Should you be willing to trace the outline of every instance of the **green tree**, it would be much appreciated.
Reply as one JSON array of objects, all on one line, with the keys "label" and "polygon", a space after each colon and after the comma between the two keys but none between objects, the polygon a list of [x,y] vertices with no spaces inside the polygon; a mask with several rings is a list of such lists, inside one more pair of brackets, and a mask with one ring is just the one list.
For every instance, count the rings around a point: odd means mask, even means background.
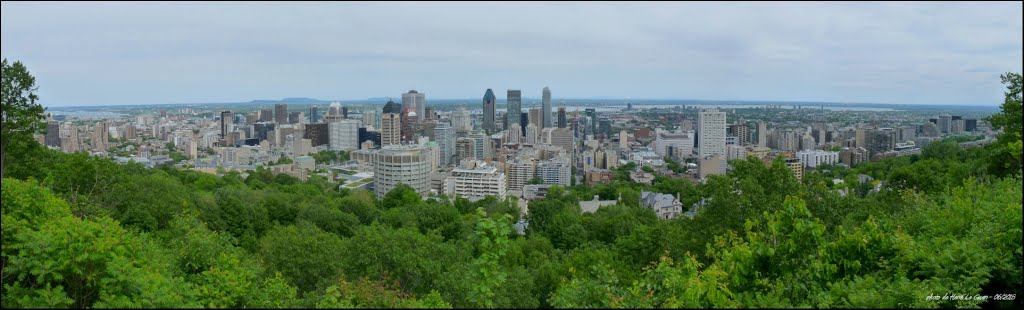
[{"label": "green tree", "polygon": [[1022,74],[1009,72],[1001,75],[1002,84],[1007,84],[1004,102],[1001,106],[1001,112],[992,115],[986,119],[996,129],[1000,129],[1004,132],[998,137],[998,142],[991,146],[992,150],[990,172],[995,175],[1000,176],[1011,174],[1020,174],[1021,170],[1022,154],[1022,96],[1021,92],[1022,84]]},{"label": "green tree", "polygon": [[38,98],[36,92],[38,88],[35,84],[35,78],[30,74],[25,66],[19,61],[9,63],[6,58],[2,60],[2,99],[2,127],[0,127],[0,179],[5,175],[8,152],[16,149],[25,148],[27,144],[35,143],[32,137],[37,131],[45,130],[44,115],[44,108],[36,102]]},{"label": "green tree", "polygon": [[307,293],[316,289],[319,284],[335,280],[340,273],[344,259],[343,241],[336,235],[324,231],[311,224],[301,222],[293,226],[280,226],[270,230],[260,241],[260,253],[267,266],[268,271],[280,273],[303,293]]}]

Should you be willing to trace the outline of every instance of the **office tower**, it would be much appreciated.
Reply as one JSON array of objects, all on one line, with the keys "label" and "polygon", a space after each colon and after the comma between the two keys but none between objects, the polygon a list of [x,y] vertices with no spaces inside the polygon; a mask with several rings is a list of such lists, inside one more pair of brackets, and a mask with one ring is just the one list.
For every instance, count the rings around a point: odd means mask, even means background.
[{"label": "office tower", "polygon": [[483,129],[486,131],[491,132],[496,129],[495,123],[496,117],[496,98],[493,93],[492,89],[487,89],[483,98]]},{"label": "office tower", "polygon": [[396,113],[384,113],[382,117],[382,122],[380,131],[381,133],[381,146],[396,145],[401,143],[401,127],[402,129],[401,117]]},{"label": "office tower", "polygon": [[[253,125],[253,137],[258,139],[261,141],[268,140],[270,137],[270,132],[274,131],[274,127],[275,127],[274,123],[266,122],[261,122]],[[327,136],[325,131],[324,140]]]},{"label": "office tower", "polygon": [[381,145],[381,135],[379,131],[371,131],[364,127],[359,128],[359,133],[360,149],[368,149],[375,148]]},{"label": "office tower", "polygon": [[293,112],[289,113],[288,119],[288,123],[291,124],[296,124],[301,123],[304,119],[304,117],[303,112],[295,111],[297,112]]},{"label": "office tower", "polygon": [[533,145],[538,144],[538,138],[540,133],[539,130],[540,128],[535,124],[531,123],[527,125],[526,130],[525,138],[523,141],[524,143]]},{"label": "office tower", "polygon": [[515,158],[515,159],[507,163],[507,174],[509,189],[511,191],[520,192],[525,185],[529,184],[529,181],[535,176],[536,170],[536,159],[532,158]]},{"label": "office tower", "polygon": [[229,124],[231,124],[233,119],[232,112],[230,111],[222,111],[220,114],[220,136],[222,139],[226,137],[229,130]]},{"label": "office tower", "polygon": [[61,146],[64,151],[69,152],[78,152],[80,148],[78,136],[78,127],[72,124],[65,123],[65,128],[60,131]]},{"label": "office tower", "polygon": [[732,124],[734,125],[729,125],[728,129],[727,134],[737,137],[737,145],[746,145],[750,144],[750,134],[748,126],[745,124]]},{"label": "office tower", "polygon": [[94,127],[94,131],[92,139],[92,145],[95,150],[102,151],[106,151],[108,147],[109,141],[109,128],[107,122],[98,122]]},{"label": "office tower", "polygon": [[866,148],[870,154],[871,158],[874,158],[881,153],[891,150],[895,147],[896,135],[895,130],[888,128],[882,128],[884,129],[871,130],[867,133],[865,150]]},{"label": "office tower", "polygon": [[544,87],[542,91],[542,126],[539,128],[545,128],[552,127],[552,122],[551,118],[552,116],[551,97],[551,93],[548,87]]},{"label": "office tower", "polygon": [[599,120],[599,133],[603,135],[606,138],[611,136],[612,129],[611,128],[611,120],[607,119],[603,119]]},{"label": "office tower", "polygon": [[261,109],[259,112],[259,122],[272,122],[273,120],[273,110],[271,109]]},{"label": "office tower", "polygon": [[757,125],[757,134],[758,138],[757,145],[761,147],[767,147],[768,138],[767,137],[767,127],[765,122],[758,122]]},{"label": "office tower", "polygon": [[565,107],[564,106],[558,108],[558,113],[557,124],[558,128],[566,128],[567,126],[567,119]]},{"label": "office tower", "polygon": [[474,139],[468,138],[456,138],[455,154],[454,163],[458,163],[465,159],[470,159],[475,158],[474,153]]},{"label": "office tower", "polygon": [[596,109],[592,108],[587,108],[584,115],[588,117],[588,122],[589,126],[586,132],[588,134],[595,134],[599,131],[597,127],[598,123]]},{"label": "office tower", "polygon": [[704,158],[716,154],[723,158],[725,157],[726,113],[713,109],[706,109],[698,114],[697,132],[698,140],[697,142],[699,157]]},{"label": "office tower", "polygon": [[467,132],[473,130],[470,112],[464,108],[460,107],[455,111],[452,112],[451,119],[451,124],[455,131],[465,131]]},{"label": "office tower", "polygon": [[421,196],[429,195],[430,181],[429,177],[430,167],[422,147],[416,146],[400,146],[392,145],[383,147],[373,153],[371,162],[374,168],[374,184],[376,195],[381,198],[400,184],[405,184],[411,187]]},{"label": "office tower", "polygon": [[504,143],[509,144],[517,144],[521,142],[523,135],[520,131],[520,126],[512,126],[505,132]]},{"label": "office tower", "polygon": [[411,112],[415,112],[415,116],[416,115],[422,120],[426,116],[425,111],[425,94],[419,92],[415,90],[411,90],[406,93],[402,93],[402,103],[403,107]]},{"label": "office tower", "polygon": [[410,143],[414,142],[417,126],[419,122],[419,114],[414,110],[410,107],[403,107],[403,113],[400,114],[401,120],[401,131],[400,129],[401,141],[404,143]]},{"label": "office tower", "polygon": [[529,123],[529,119],[528,112],[522,112],[520,115],[519,121],[520,131],[525,138],[525,133],[527,124]]},{"label": "office tower", "polygon": [[348,117],[348,107],[341,107],[341,115],[343,119],[347,119]]},{"label": "office tower", "polygon": [[964,127],[964,131],[973,132],[977,131],[977,119],[965,119],[964,122],[965,123]]},{"label": "office tower", "polygon": [[965,128],[965,121],[962,119],[953,119],[950,126],[950,133],[954,134],[958,134],[963,132]]},{"label": "office tower", "polygon": [[329,144],[329,123],[316,123],[314,124],[309,124],[305,125],[303,138],[311,140],[311,146],[315,147]]},{"label": "office tower", "polygon": [[434,129],[434,141],[436,141],[439,147],[440,151],[439,165],[444,166],[448,166],[455,163],[452,160],[455,154],[455,129],[447,124],[443,123],[439,123]]},{"label": "office tower", "polygon": [[310,123],[314,124],[320,122],[320,119],[319,108],[315,106],[311,106],[309,109],[310,117]]},{"label": "office tower", "polygon": [[568,156],[564,155],[541,161],[537,163],[536,176],[541,178],[543,180],[543,184],[547,184],[563,186],[570,186],[571,176],[571,170],[572,168]]},{"label": "office tower", "polygon": [[549,140],[548,143],[549,144],[563,148],[569,156],[573,156],[575,148],[575,138],[571,129],[567,128],[559,128],[551,132],[550,142]]},{"label": "office tower", "polygon": [[454,196],[458,196],[474,200],[485,198],[487,196],[494,196],[500,201],[504,199],[507,192],[506,174],[495,166],[486,164],[480,161],[472,161],[453,169],[449,175],[444,181],[446,194]]},{"label": "office tower", "polygon": [[941,115],[943,116],[939,116],[938,121],[938,125],[937,123],[939,130],[943,133],[949,133],[951,128],[952,119],[952,115]]},{"label": "office tower", "polygon": [[542,110],[541,108],[530,108],[528,114],[528,124],[532,124],[539,129],[544,127],[543,123]]},{"label": "office tower", "polygon": [[337,101],[335,101],[330,104],[328,108],[327,115],[341,115],[341,103]]},{"label": "office tower", "polygon": [[906,126],[899,128],[897,142],[901,143],[909,141],[913,141],[917,138],[916,131],[917,127],[913,126]]},{"label": "office tower", "polygon": [[362,126],[361,121],[357,120],[344,119],[337,122],[329,123],[329,145],[332,150],[339,150],[350,151],[359,149],[359,128]]},{"label": "office tower", "polygon": [[[505,120],[505,124],[503,128],[507,130],[508,128],[512,126],[520,123],[521,107],[521,91],[519,90],[509,89],[507,92],[507,110]],[[525,128],[520,128],[521,130]]]},{"label": "office tower", "polygon": [[381,113],[375,110],[364,110],[362,113],[362,120],[365,127],[371,127],[375,129],[379,129],[381,125]]},{"label": "office tower", "polygon": [[45,145],[53,147],[61,147],[60,134],[60,125],[56,120],[51,119],[47,121],[45,140]]},{"label": "office tower", "polygon": [[274,109],[275,122],[278,124],[286,124],[288,120],[287,115],[288,111],[287,104],[275,104]]}]

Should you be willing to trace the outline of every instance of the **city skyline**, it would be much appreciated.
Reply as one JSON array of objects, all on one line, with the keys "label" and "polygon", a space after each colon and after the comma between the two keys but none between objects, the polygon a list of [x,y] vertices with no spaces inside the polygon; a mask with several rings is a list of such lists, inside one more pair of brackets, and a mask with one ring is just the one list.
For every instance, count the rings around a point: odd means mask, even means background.
[{"label": "city skyline", "polygon": [[[349,100],[398,95],[413,88],[439,99],[473,98],[482,89],[521,89],[531,100],[545,85],[555,89],[557,99],[596,97],[646,99],[997,105],[1002,99],[998,74],[1021,70],[1021,3],[640,3],[402,3],[267,3],[263,4],[131,3],[3,3],[2,57],[23,62],[36,73],[41,101],[45,106],[78,106],[232,102],[300,96],[314,98]],[[494,73],[483,79],[464,78],[482,71]]]}]

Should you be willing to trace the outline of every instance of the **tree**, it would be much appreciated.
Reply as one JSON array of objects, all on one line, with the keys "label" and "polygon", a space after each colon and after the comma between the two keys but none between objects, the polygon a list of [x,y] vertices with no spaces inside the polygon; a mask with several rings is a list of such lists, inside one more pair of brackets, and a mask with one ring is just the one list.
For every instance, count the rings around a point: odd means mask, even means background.
[{"label": "tree", "polygon": [[31,136],[38,131],[44,130],[45,126],[43,113],[45,109],[37,103],[38,97],[35,92],[39,89],[35,84],[35,79],[19,60],[10,65],[5,57],[2,61],[2,112],[2,127],[0,127],[0,179],[4,176],[8,151],[20,147],[27,143],[35,143]]},{"label": "tree", "polygon": [[1001,75],[1002,84],[1007,84],[1004,102],[1001,107],[1001,112],[992,115],[986,119],[994,128],[1003,130],[997,141],[992,147],[990,172],[998,176],[1010,174],[1019,174],[1021,170],[1022,152],[1022,93],[1022,75],[1018,73],[1008,73]]}]

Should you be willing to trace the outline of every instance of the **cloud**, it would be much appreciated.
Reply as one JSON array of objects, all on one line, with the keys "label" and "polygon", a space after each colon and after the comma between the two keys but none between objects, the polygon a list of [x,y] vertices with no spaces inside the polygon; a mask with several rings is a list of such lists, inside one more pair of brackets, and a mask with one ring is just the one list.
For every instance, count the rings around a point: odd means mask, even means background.
[{"label": "cloud", "polygon": [[548,85],[556,98],[589,97],[773,100],[963,104],[996,104],[1002,101],[998,74],[1022,69],[1021,3],[637,3],[631,2],[555,3],[364,3],[2,3],[2,53],[5,58],[23,60],[36,77],[44,103],[53,105],[232,101],[299,96],[351,99],[396,95],[414,86],[433,98],[476,98],[486,89],[520,88],[529,95]]}]

